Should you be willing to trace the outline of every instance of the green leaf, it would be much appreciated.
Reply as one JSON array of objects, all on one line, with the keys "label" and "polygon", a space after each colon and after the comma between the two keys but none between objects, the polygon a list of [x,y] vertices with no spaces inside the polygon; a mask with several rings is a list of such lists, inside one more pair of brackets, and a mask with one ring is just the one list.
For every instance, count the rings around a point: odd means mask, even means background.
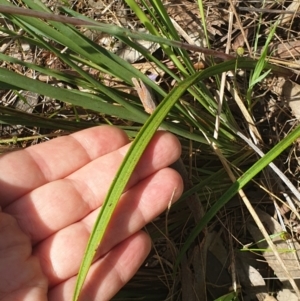
[{"label": "green leaf", "polygon": [[231,186],[223,195],[210,209],[203,218],[192,231],[189,236],[182,248],[178,257],[176,261],[175,270],[176,270],[181,259],[183,255],[189,248],[195,239],[209,222],[226,203],[256,175],[279,155],[289,146],[300,136],[300,124],[297,128],[282,140],[274,147],[263,157],[259,160],[250,168],[239,178]]},{"label": "green leaf", "polygon": [[238,301],[236,292],[231,292],[216,299],[213,301]]},{"label": "green leaf", "polygon": [[[79,295],[92,262],[96,252],[101,242],[108,224],[119,199],[125,187],[128,182],[133,171],[145,149],[156,131],[172,107],[187,89],[198,81],[202,80],[206,77],[211,75],[212,70],[208,68],[202,72],[194,74],[183,81],[169,93],[169,94],[160,104],[155,111],[149,118],[138,134],[125,157],[121,166],[118,171],[114,180],[109,189],[108,193],[95,224],[88,243],[78,276],[73,298],[73,301],[78,300]],[[235,62],[227,62],[223,67],[235,68]]]},{"label": "green leaf", "polygon": [[105,201],[102,207],[89,240],[85,254],[79,273],[73,298],[74,301],[78,299],[81,290],[91,264],[97,249],[101,243],[104,233],[119,199],[133,171],[146,147],[156,131],[172,107],[185,91],[189,87],[201,78],[202,74],[198,73],[183,81],[175,88],[171,92],[162,102],[155,111],[149,118],[138,134],[125,157],[121,166],[109,190]]},{"label": "green leaf", "polygon": [[[97,95],[87,93],[76,90],[67,89],[55,87],[45,83],[35,80],[29,78],[18,74],[4,68],[0,68],[0,82],[3,82],[7,84],[12,83],[20,89],[26,90],[53,98],[89,109],[111,115],[116,115],[128,119],[133,118],[126,109],[122,107],[107,103],[99,94]],[[141,114],[139,115],[134,115],[134,120],[143,123],[146,119],[146,114],[136,109],[135,110]],[[111,95],[114,92],[110,91]]]},{"label": "green leaf", "polygon": [[[138,161],[157,129],[163,121],[174,104],[190,86],[210,76],[214,76],[218,72],[223,72],[236,69],[236,60],[225,62],[220,64],[218,70],[212,67],[204,70],[189,77],[180,83],[169,94],[160,104],[155,111],[149,118],[136,137],[124,159],[122,164],[116,175],[110,188],[101,210],[93,228],[78,276],[73,298],[73,301],[78,300],[79,295],[92,262],[95,254],[101,242],[108,224],[119,199]],[[238,68],[248,68],[253,69],[255,66],[255,61],[246,59],[239,59],[238,64]],[[193,240],[197,235],[198,231],[198,227],[203,228],[216,212],[210,209],[206,222],[200,223],[190,236]],[[224,194],[225,203],[234,195],[239,188],[235,187],[240,184],[234,184],[232,188]],[[184,247],[182,252],[185,252],[191,241],[191,239]],[[216,205],[219,210],[222,206],[219,201]],[[242,182],[244,186],[249,177],[246,177]],[[256,167],[255,171],[258,172]],[[267,64],[267,68],[270,66]]]}]

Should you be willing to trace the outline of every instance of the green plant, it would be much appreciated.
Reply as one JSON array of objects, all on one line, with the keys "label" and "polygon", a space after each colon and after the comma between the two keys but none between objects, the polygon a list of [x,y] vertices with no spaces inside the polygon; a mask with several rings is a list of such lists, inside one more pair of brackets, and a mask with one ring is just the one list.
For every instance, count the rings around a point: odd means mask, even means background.
[{"label": "green plant", "polygon": [[[37,47],[43,51],[52,54],[73,72],[66,73],[62,70],[48,68],[33,62],[27,62],[6,54],[0,53],[0,57],[8,66],[14,64],[52,78],[66,86],[61,87],[24,76],[6,68],[0,68],[0,83],[3,89],[10,89],[17,95],[20,90],[27,90],[62,102],[64,108],[70,106],[75,112],[75,121],[56,118],[57,112],[44,116],[35,111],[31,114],[4,107],[0,108],[2,114],[0,118],[2,123],[26,125],[57,129],[76,130],[94,125],[81,118],[76,108],[83,108],[101,115],[103,122],[121,124],[130,136],[135,139],[110,189],[106,200],[94,227],[78,279],[74,300],[78,297],[96,249],[100,243],[112,213],[135,166],[148,143],[158,127],[162,124],[164,128],[178,135],[182,141],[184,155],[192,155],[201,149],[201,157],[205,162],[190,169],[193,186],[186,190],[180,201],[171,208],[165,231],[154,229],[150,231],[153,239],[166,236],[170,231],[179,232],[188,224],[189,236],[176,237],[176,241],[181,243],[173,263],[172,277],[175,277],[183,257],[191,247],[195,240],[225,204],[285,149],[291,145],[299,135],[299,128],[290,134],[261,159],[253,164],[255,152],[238,136],[240,116],[234,114],[226,101],[219,116],[221,121],[218,139],[214,139],[215,120],[218,110],[218,105],[215,100],[213,90],[218,88],[218,77],[224,72],[241,69],[253,70],[246,97],[249,102],[255,86],[272,71],[284,74],[291,74],[286,69],[267,63],[267,45],[258,61],[247,58],[239,58],[209,49],[203,49],[183,44],[168,15],[161,1],[142,1],[141,6],[130,0],[126,1],[149,33],[142,33],[110,25],[98,23],[67,7],[60,7],[61,12],[75,18],[60,22],[58,16],[49,15],[51,11],[40,1],[24,0],[23,4],[36,13],[34,17],[28,15],[13,14],[6,12],[2,13],[14,26],[8,27],[2,26],[1,31],[17,41],[27,43],[32,47]],[[171,90],[164,90],[147,76],[117,55],[94,42],[84,35],[82,28],[87,28],[113,36],[141,53],[145,59],[161,70],[177,84]],[[132,88],[132,78],[139,78],[152,89],[161,103],[150,118],[144,111],[138,98],[127,91]],[[214,64],[201,72],[194,69],[189,50],[203,50],[208,54],[227,61]],[[149,40],[160,44],[166,57],[174,66],[173,71],[138,43],[139,40]],[[200,220],[192,221],[189,217],[191,211],[183,200],[196,193],[201,197],[201,206],[207,208]],[[223,158],[228,161],[239,179],[232,184],[221,163],[213,144],[217,146]],[[213,192],[213,197],[206,203],[204,190],[208,186]],[[236,293],[231,293],[217,300],[234,300]],[[111,87],[107,84],[114,81],[123,84],[122,88]],[[274,26],[268,37],[267,44],[270,42],[276,28]],[[0,5],[15,7],[4,0],[0,0]],[[176,210],[181,210],[183,218],[176,217]],[[94,70],[97,76],[90,74],[89,69]],[[214,88],[208,88],[208,79],[212,79],[209,84]],[[203,4],[200,4],[203,20]],[[127,126],[124,121],[134,123]],[[43,16],[43,21],[36,18]],[[19,28],[24,32],[19,34]]]}]

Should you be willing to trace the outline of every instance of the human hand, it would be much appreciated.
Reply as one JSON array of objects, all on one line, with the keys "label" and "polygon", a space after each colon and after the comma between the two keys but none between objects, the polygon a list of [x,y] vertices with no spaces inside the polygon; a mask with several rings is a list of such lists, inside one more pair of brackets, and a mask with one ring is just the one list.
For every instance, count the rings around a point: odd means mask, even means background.
[{"label": "human hand", "polygon": [[[77,275],[90,233],[110,185],[129,147],[129,142],[125,133],[115,127],[101,126],[82,131],[19,151],[0,156],[0,205],[3,209],[0,213],[0,301],[71,301]],[[180,176],[168,166],[180,156],[181,150],[180,143],[172,134],[163,131],[157,132],[140,160],[114,213],[95,261],[92,265],[81,294],[82,300],[110,300],[124,284],[133,276],[148,254],[151,246],[149,237],[140,229],[167,208],[174,191],[173,201],[177,200],[182,193],[183,185]]]}]

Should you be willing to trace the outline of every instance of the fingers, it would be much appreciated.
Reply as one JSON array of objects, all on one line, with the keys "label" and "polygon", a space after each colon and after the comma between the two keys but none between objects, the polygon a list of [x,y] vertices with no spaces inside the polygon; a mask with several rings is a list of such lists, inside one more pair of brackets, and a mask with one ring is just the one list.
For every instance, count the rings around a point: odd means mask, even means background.
[{"label": "fingers", "polygon": [[[162,212],[167,207],[169,203],[177,200],[181,194],[183,189],[182,179],[177,172],[169,168],[165,168],[152,175],[140,182],[125,193],[119,203],[113,216],[106,233],[98,255],[102,256],[119,243],[136,232]],[[89,237],[99,210],[95,210],[83,220],[68,227],[56,233],[39,244],[35,249],[34,253],[40,260],[43,271],[49,280],[51,286],[59,283],[75,275],[78,271],[85,249]]]},{"label": "fingers", "polygon": [[[12,214],[18,221],[21,227],[31,238],[34,243],[44,239],[59,230],[83,218],[102,204],[108,189],[130,145],[127,145],[119,149],[96,159],[67,177],[61,180],[52,182],[39,188],[20,198],[9,206],[5,208],[6,212]],[[128,188],[129,188],[148,176],[161,169],[171,164],[179,157],[181,150],[180,144],[175,136],[166,132],[158,132],[153,138],[143,155],[132,176]]]},{"label": "fingers", "polygon": [[54,139],[48,142],[31,147],[24,150],[7,154],[1,156],[0,161],[0,169],[6,172],[0,174],[0,206],[5,207],[15,199],[44,184],[67,176],[96,158],[115,150],[128,143],[128,138],[124,132],[115,127],[107,126],[102,126],[81,131],[67,136]]},{"label": "fingers", "polygon": [[0,213],[0,300],[47,300],[46,296],[48,288],[48,284],[46,279],[42,272],[41,267],[36,257],[31,256],[32,248],[30,240],[21,230],[13,217],[4,213]]},{"label": "fingers", "polygon": [[[143,232],[139,231],[112,249],[110,253],[93,264],[90,270],[81,294],[79,300],[99,300],[103,301],[110,300],[119,290],[123,286],[131,279],[146,258],[150,250],[151,244],[149,237]],[[72,299],[73,292],[75,287],[76,277],[73,277],[65,281],[50,290],[48,295],[49,301],[68,301]]]}]

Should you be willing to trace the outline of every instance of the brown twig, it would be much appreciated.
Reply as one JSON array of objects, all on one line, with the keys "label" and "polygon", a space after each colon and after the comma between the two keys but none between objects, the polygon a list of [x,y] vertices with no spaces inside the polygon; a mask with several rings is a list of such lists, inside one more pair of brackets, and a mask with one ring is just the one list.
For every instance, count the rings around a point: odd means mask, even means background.
[{"label": "brown twig", "polygon": [[116,26],[112,26],[94,21],[85,20],[77,18],[70,17],[43,12],[11,6],[12,5],[0,5],[0,13],[20,15],[33,17],[47,20],[61,22],[73,25],[80,26],[90,26],[97,27],[101,31],[105,31],[112,34],[117,36],[122,34],[137,39],[143,40],[143,39],[155,42],[160,43],[164,43],[172,47],[175,47],[202,53],[225,60],[230,60],[235,58],[235,56],[223,53],[223,52],[185,43],[178,41],[163,39],[159,37],[155,37],[151,38],[151,35],[139,33],[137,32]]}]

